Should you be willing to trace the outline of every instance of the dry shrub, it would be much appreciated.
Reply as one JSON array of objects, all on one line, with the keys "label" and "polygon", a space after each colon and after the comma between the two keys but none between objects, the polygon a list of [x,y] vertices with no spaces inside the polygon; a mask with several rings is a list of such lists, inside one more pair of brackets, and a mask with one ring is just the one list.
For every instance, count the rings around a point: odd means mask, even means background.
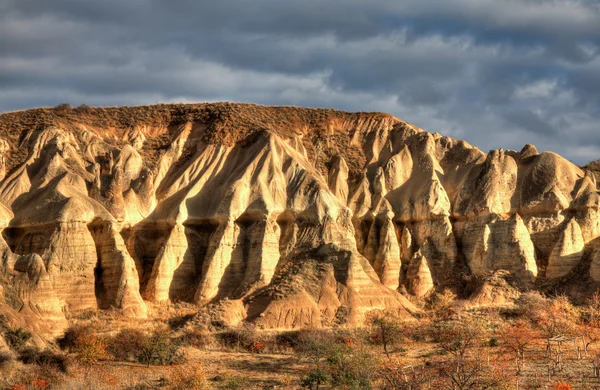
[{"label": "dry shrub", "polygon": [[107,338],[106,342],[107,346],[107,350],[116,360],[127,361],[137,361],[140,353],[148,343],[148,337],[141,331],[133,329],[124,329],[115,335],[115,336]]},{"label": "dry shrub", "polygon": [[67,103],[63,103],[54,107],[54,110],[59,113],[66,113],[72,109],[72,107]]},{"label": "dry shrub", "polygon": [[82,347],[82,345],[89,336],[91,334],[95,334],[95,332],[91,326],[76,325],[67,329],[62,337],[57,340],[58,343],[61,349],[68,351],[73,351],[73,352]]},{"label": "dry shrub", "polygon": [[335,331],[324,329],[302,329],[300,330],[284,331],[274,335],[272,343],[274,351],[285,351],[305,352],[307,347],[311,345],[313,340],[327,340],[329,342],[347,346],[354,346],[362,336],[357,330],[351,331],[347,329],[336,329]]},{"label": "dry shrub", "polygon": [[326,371],[331,379],[331,383],[334,388],[359,389],[370,389],[374,374],[375,361],[371,355],[364,350],[353,348],[344,347],[337,344],[326,354]]},{"label": "dry shrub", "polygon": [[68,357],[63,354],[52,352],[54,351],[48,350],[40,351],[34,348],[27,348],[20,353],[18,359],[25,364],[30,364],[45,368],[47,371],[54,370],[64,373],[68,373],[71,362]]},{"label": "dry shrub", "polygon": [[515,310],[515,314],[530,321],[540,329],[544,337],[550,338],[558,336],[567,336],[571,335],[576,331],[576,327],[583,316],[584,320],[587,314],[585,310],[581,311],[578,308],[574,307],[566,296],[559,296],[552,298],[546,298],[537,292],[528,292],[521,295],[517,302],[517,306]]},{"label": "dry shrub", "polygon": [[431,334],[431,324],[427,319],[423,319],[416,322],[408,322],[403,325],[403,333],[404,337],[416,342],[426,342]]},{"label": "dry shrub", "polygon": [[526,318],[534,322],[536,321],[538,313],[544,310],[548,303],[548,299],[543,296],[537,291],[529,291],[524,293],[517,299],[516,303],[515,314],[520,317]]},{"label": "dry shrub", "polygon": [[18,351],[23,348],[32,337],[32,333],[23,328],[18,328],[13,330],[9,329],[4,332],[4,338],[8,344],[13,350]]},{"label": "dry shrub", "polygon": [[101,365],[93,366],[77,366],[73,368],[74,373],[64,380],[51,386],[53,390],[80,390],[84,389],[105,390],[110,390],[120,388],[128,388],[133,378],[124,377],[114,371],[113,367],[105,367]]},{"label": "dry shrub", "polygon": [[537,313],[536,323],[539,327],[544,335],[549,338],[559,336],[567,336],[572,335],[575,331],[576,325],[579,321],[580,315],[579,311],[570,302],[566,296],[559,296],[548,301],[544,309]]},{"label": "dry shrub", "polygon": [[33,382],[42,380],[49,384],[49,387],[55,384],[62,382],[68,374],[61,370],[55,366],[51,365],[43,365],[36,366],[33,371],[33,375],[34,377]]},{"label": "dry shrub", "polygon": [[140,352],[137,356],[138,361],[147,365],[167,365],[180,364],[187,361],[185,354],[181,351],[179,346],[172,340],[167,332],[159,331],[148,337]]},{"label": "dry shrub", "polygon": [[310,358],[313,362],[318,363],[325,355],[336,343],[331,331],[315,329],[308,329],[298,333],[298,345],[295,347],[296,351]]},{"label": "dry shrub", "polygon": [[285,351],[290,351],[294,350],[298,347],[299,343],[299,338],[302,331],[285,331],[279,333],[274,336],[274,345],[279,349]]},{"label": "dry shrub", "polygon": [[354,330],[339,328],[334,330],[334,342],[340,345],[347,347],[353,347],[357,346],[361,343],[361,339],[367,338],[367,332],[361,329],[352,329]]},{"label": "dry shrub", "polygon": [[428,299],[426,303],[425,308],[429,313],[432,318],[437,319],[447,319],[453,316],[456,312],[454,306],[454,302],[456,298],[456,294],[451,291],[447,289],[440,293],[438,292],[431,295]]},{"label": "dry shrub", "polygon": [[297,350],[311,362],[311,367],[301,380],[303,387],[316,388],[327,383],[335,388],[358,389],[369,389],[373,378],[375,363],[373,358],[366,350],[340,340],[335,334],[329,331],[312,330],[299,333]]},{"label": "dry shrub", "polygon": [[62,349],[76,354],[77,360],[85,364],[95,364],[109,357],[105,340],[97,334],[93,327],[89,326],[76,326],[68,329],[67,330],[62,338],[58,340],[59,344]]},{"label": "dry shrub", "polygon": [[7,366],[11,364],[15,359],[14,355],[9,351],[0,351],[0,370],[4,370]]},{"label": "dry shrub", "polygon": [[113,337],[107,337],[104,341],[106,350],[114,359],[124,361],[136,361],[148,365],[168,365],[184,363],[186,360],[185,354],[181,351],[179,345],[170,336],[168,332],[164,331],[158,331],[150,335],[144,333],[138,330],[130,329],[123,329]]},{"label": "dry shrub", "polygon": [[168,383],[168,388],[175,390],[181,389],[200,390],[209,389],[209,388],[204,371],[200,367],[181,366],[171,370]]},{"label": "dry shrub", "polygon": [[245,326],[237,328],[231,329],[221,332],[216,335],[218,341],[225,347],[237,350],[241,350],[255,353],[259,353],[263,352],[270,340],[268,340],[265,334],[260,334],[253,326]]},{"label": "dry shrub", "polygon": [[193,329],[186,329],[182,335],[178,338],[178,342],[182,345],[189,346],[197,348],[205,348],[214,344],[214,336],[209,332],[199,329],[191,328]]},{"label": "dry shrub", "polygon": [[13,329],[9,326],[7,318],[3,315],[0,315],[0,333],[10,348],[15,351],[18,351],[25,346],[28,341],[32,338],[32,333],[25,329],[20,327],[15,329]]}]

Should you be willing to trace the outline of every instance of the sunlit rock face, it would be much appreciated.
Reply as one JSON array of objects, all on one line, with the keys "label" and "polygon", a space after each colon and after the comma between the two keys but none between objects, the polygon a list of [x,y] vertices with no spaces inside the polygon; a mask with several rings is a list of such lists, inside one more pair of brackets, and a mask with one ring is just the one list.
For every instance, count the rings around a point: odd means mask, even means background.
[{"label": "sunlit rock face", "polygon": [[145,318],[152,303],[184,301],[201,306],[223,301],[236,312],[229,317],[271,328],[361,324],[366,311],[387,308],[407,317],[417,311],[406,295],[423,298],[444,288],[459,289],[459,275],[509,275],[524,287],[533,289],[541,282],[567,283],[580,273],[588,283],[600,283],[600,256],[589,246],[600,236],[600,201],[594,176],[552,152],[540,153],[530,144],[520,152],[496,150],[485,153],[467,143],[427,132],[388,114],[217,103],[60,111],[44,109],[0,115],[0,190],[3,261],[0,265],[0,307],[3,312],[20,313],[30,323],[55,323],[49,333],[66,326],[65,315],[91,309],[115,309],[132,318]]}]

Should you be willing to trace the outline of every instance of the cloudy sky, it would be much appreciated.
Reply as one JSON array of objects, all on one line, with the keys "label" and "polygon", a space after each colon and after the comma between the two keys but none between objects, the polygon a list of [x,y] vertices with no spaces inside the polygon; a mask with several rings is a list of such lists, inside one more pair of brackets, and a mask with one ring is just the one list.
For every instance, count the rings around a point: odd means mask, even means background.
[{"label": "cloudy sky", "polygon": [[282,105],[296,105],[366,111],[386,111],[430,131],[464,139],[486,151],[499,147],[519,149],[526,143],[534,143],[542,150],[553,150],[578,163],[600,158],[600,0],[155,0],[0,0],[0,112],[63,103],[97,105],[132,105],[156,103],[229,100]]}]

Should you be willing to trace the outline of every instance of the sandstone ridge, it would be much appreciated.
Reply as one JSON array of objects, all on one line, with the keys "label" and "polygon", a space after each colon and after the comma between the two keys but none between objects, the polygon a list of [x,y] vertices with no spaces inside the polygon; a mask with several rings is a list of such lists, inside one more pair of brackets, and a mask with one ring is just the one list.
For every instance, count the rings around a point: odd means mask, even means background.
[{"label": "sandstone ridge", "polygon": [[385,308],[409,316],[417,311],[408,297],[422,298],[439,289],[452,288],[461,293],[460,277],[473,276],[484,278],[498,271],[509,272],[520,288],[559,288],[574,296],[583,296],[600,284],[595,240],[600,236],[599,200],[595,176],[556,154],[525,146],[521,152],[497,150],[485,153],[463,141],[429,133],[390,115],[227,103],[110,108],[68,107],[44,108],[0,115],[0,218],[2,226],[0,276],[0,312],[15,322],[26,322],[42,333],[57,333],[64,329],[66,316],[89,309],[118,309],[126,316],[145,318],[148,306],[167,301],[188,301],[202,306],[221,302],[234,309],[233,322],[250,321],[267,328],[360,324],[366,311]]}]

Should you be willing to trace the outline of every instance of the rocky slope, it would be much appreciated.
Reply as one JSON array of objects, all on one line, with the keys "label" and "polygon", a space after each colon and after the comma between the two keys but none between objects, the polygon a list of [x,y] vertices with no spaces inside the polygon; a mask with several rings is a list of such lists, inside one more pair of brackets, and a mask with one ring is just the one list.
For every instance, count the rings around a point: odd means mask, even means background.
[{"label": "rocky slope", "polygon": [[55,107],[0,115],[0,217],[1,223],[0,312],[13,322],[28,324],[42,333],[61,333],[67,316],[84,310],[114,308],[131,317],[146,317],[148,305],[168,301],[226,305],[232,322],[247,320],[264,327],[281,328],[360,323],[366,310],[386,308],[408,316],[416,311],[409,297],[423,297],[446,286],[464,294],[464,278],[486,279],[497,270],[509,275],[518,288],[557,289],[580,298],[600,285],[600,253],[595,250],[600,233],[599,200],[595,177],[554,153],[538,151],[529,144],[520,152],[497,150],[485,153],[465,142],[427,132],[387,114],[222,103],[121,108]]}]

